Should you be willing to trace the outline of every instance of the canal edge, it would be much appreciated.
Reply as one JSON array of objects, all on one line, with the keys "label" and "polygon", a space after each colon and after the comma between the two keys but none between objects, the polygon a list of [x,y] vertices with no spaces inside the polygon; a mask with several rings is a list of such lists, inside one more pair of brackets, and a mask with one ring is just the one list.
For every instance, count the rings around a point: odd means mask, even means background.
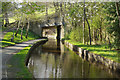
[{"label": "canal edge", "polygon": [[82,57],[82,58],[87,60],[90,61],[94,61],[99,62],[106,66],[107,68],[112,70],[116,72],[120,72],[120,63],[114,61],[110,59],[106,58],[94,53],[92,53],[87,50],[81,48],[77,46],[72,44],[65,40],[62,40],[62,43],[71,50],[75,52],[78,52],[80,57]]}]

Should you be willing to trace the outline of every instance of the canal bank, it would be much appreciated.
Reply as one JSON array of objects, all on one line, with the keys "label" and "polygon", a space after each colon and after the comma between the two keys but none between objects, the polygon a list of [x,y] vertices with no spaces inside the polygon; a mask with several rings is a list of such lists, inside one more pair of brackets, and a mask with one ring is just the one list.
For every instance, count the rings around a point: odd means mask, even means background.
[{"label": "canal bank", "polygon": [[2,58],[3,56],[2,61],[2,78],[27,78],[25,77],[29,78],[33,77],[33,75],[32,77],[28,70],[26,66],[25,67],[25,62],[26,56],[28,52],[32,45],[35,45],[36,41],[37,43],[47,41],[47,39],[38,39],[36,40],[35,40],[24,42],[20,44],[16,44],[15,46],[5,47],[7,48],[2,49]]},{"label": "canal bank", "polygon": [[103,64],[101,65],[105,65],[105,66],[113,71],[120,73],[120,63],[116,62],[112,60],[99,55],[94,53],[92,53],[89,51],[79,47],[77,45],[73,45],[73,44],[65,40],[61,41],[71,50],[78,53],[80,57],[81,57],[86,60],[93,63],[93,62]]}]

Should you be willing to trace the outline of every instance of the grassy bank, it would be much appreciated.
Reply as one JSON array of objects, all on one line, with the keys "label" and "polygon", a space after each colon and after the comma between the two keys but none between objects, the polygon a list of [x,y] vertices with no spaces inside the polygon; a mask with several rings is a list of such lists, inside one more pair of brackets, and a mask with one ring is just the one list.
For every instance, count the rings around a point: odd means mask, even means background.
[{"label": "grassy bank", "polygon": [[92,53],[94,53],[100,55],[104,57],[112,60],[120,63],[120,53],[119,55],[120,51],[115,50],[111,50],[108,48],[106,48],[106,45],[85,45],[82,43],[70,40],[65,40],[74,45],[78,45],[77,46],[87,50]]},{"label": "grassy bank", "polygon": [[7,70],[14,72],[12,75],[14,75],[16,79],[17,78],[32,78],[33,77],[31,73],[29,71],[25,65],[25,63],[26,55],[31,47],[31,45],[27,47],[26,47],[22,50],[13,56],[12,57],[9,61],[10,63],[10,65],[8,65],[9,69]]},{"label": "grassy bank", "polygon": [[28,36],[28,38],[25,38],[26,30],[23,30],[23,40],[21,40],[21,31],[18,32],[17,37],[14,37],[14,42],[11,42],[11,39],[13,35],[13,32],[10,32],[6,33],[4,37],[0,43],[2,43],[2,45],[0,46],[4,47],[12,45],[16,45],[14,44],[19,43],[26,41],[33,40],[39,38],[39,36],[35,34],[34,33],[29,31]]}]

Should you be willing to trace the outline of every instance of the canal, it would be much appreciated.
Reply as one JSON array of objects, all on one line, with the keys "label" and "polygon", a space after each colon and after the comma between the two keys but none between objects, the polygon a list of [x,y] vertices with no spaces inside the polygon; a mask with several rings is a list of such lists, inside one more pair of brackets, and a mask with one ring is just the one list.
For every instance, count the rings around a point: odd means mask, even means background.
[{"label": "canal", "polygon": [[100,64],[95,63],[91,63],[88,61],[83,59],[76,53],[70,50],[66,47],[60,42],[55,41],[57,40],[51,39],[44,44],[37,47],[30,53],[31,55],[28,62],[28,66],[27,66],[30,71],[36,79],[39,78],[119,78],[120,76],[120,75],[115,73],[110,70],[109,70],[104,66]]}]

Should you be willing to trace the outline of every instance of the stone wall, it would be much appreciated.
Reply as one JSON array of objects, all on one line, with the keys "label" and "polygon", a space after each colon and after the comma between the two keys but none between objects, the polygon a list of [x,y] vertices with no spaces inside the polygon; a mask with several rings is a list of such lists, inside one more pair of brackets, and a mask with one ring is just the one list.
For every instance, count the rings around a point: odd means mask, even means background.
[{"label": "stone wall", "polygon": [[120,73],[120,63],[115,62],[109,59],[105,58],[101,56],[90,52],[79,47],[77,47],[77,46],[70,43],[66,41],[64,41],[64,43],[67,47],[73,51],[78,52],[80,57],[81,57],[86,60],[93,63],[93,62],[100,63],[103,65],[104,65],[108,68],[115,71]]},{"label": "stone wall", "polygon": [[60,36],[61,34],[61,39],[64,38],[64,27],[65,26],[61,25],[61,32]]}]

